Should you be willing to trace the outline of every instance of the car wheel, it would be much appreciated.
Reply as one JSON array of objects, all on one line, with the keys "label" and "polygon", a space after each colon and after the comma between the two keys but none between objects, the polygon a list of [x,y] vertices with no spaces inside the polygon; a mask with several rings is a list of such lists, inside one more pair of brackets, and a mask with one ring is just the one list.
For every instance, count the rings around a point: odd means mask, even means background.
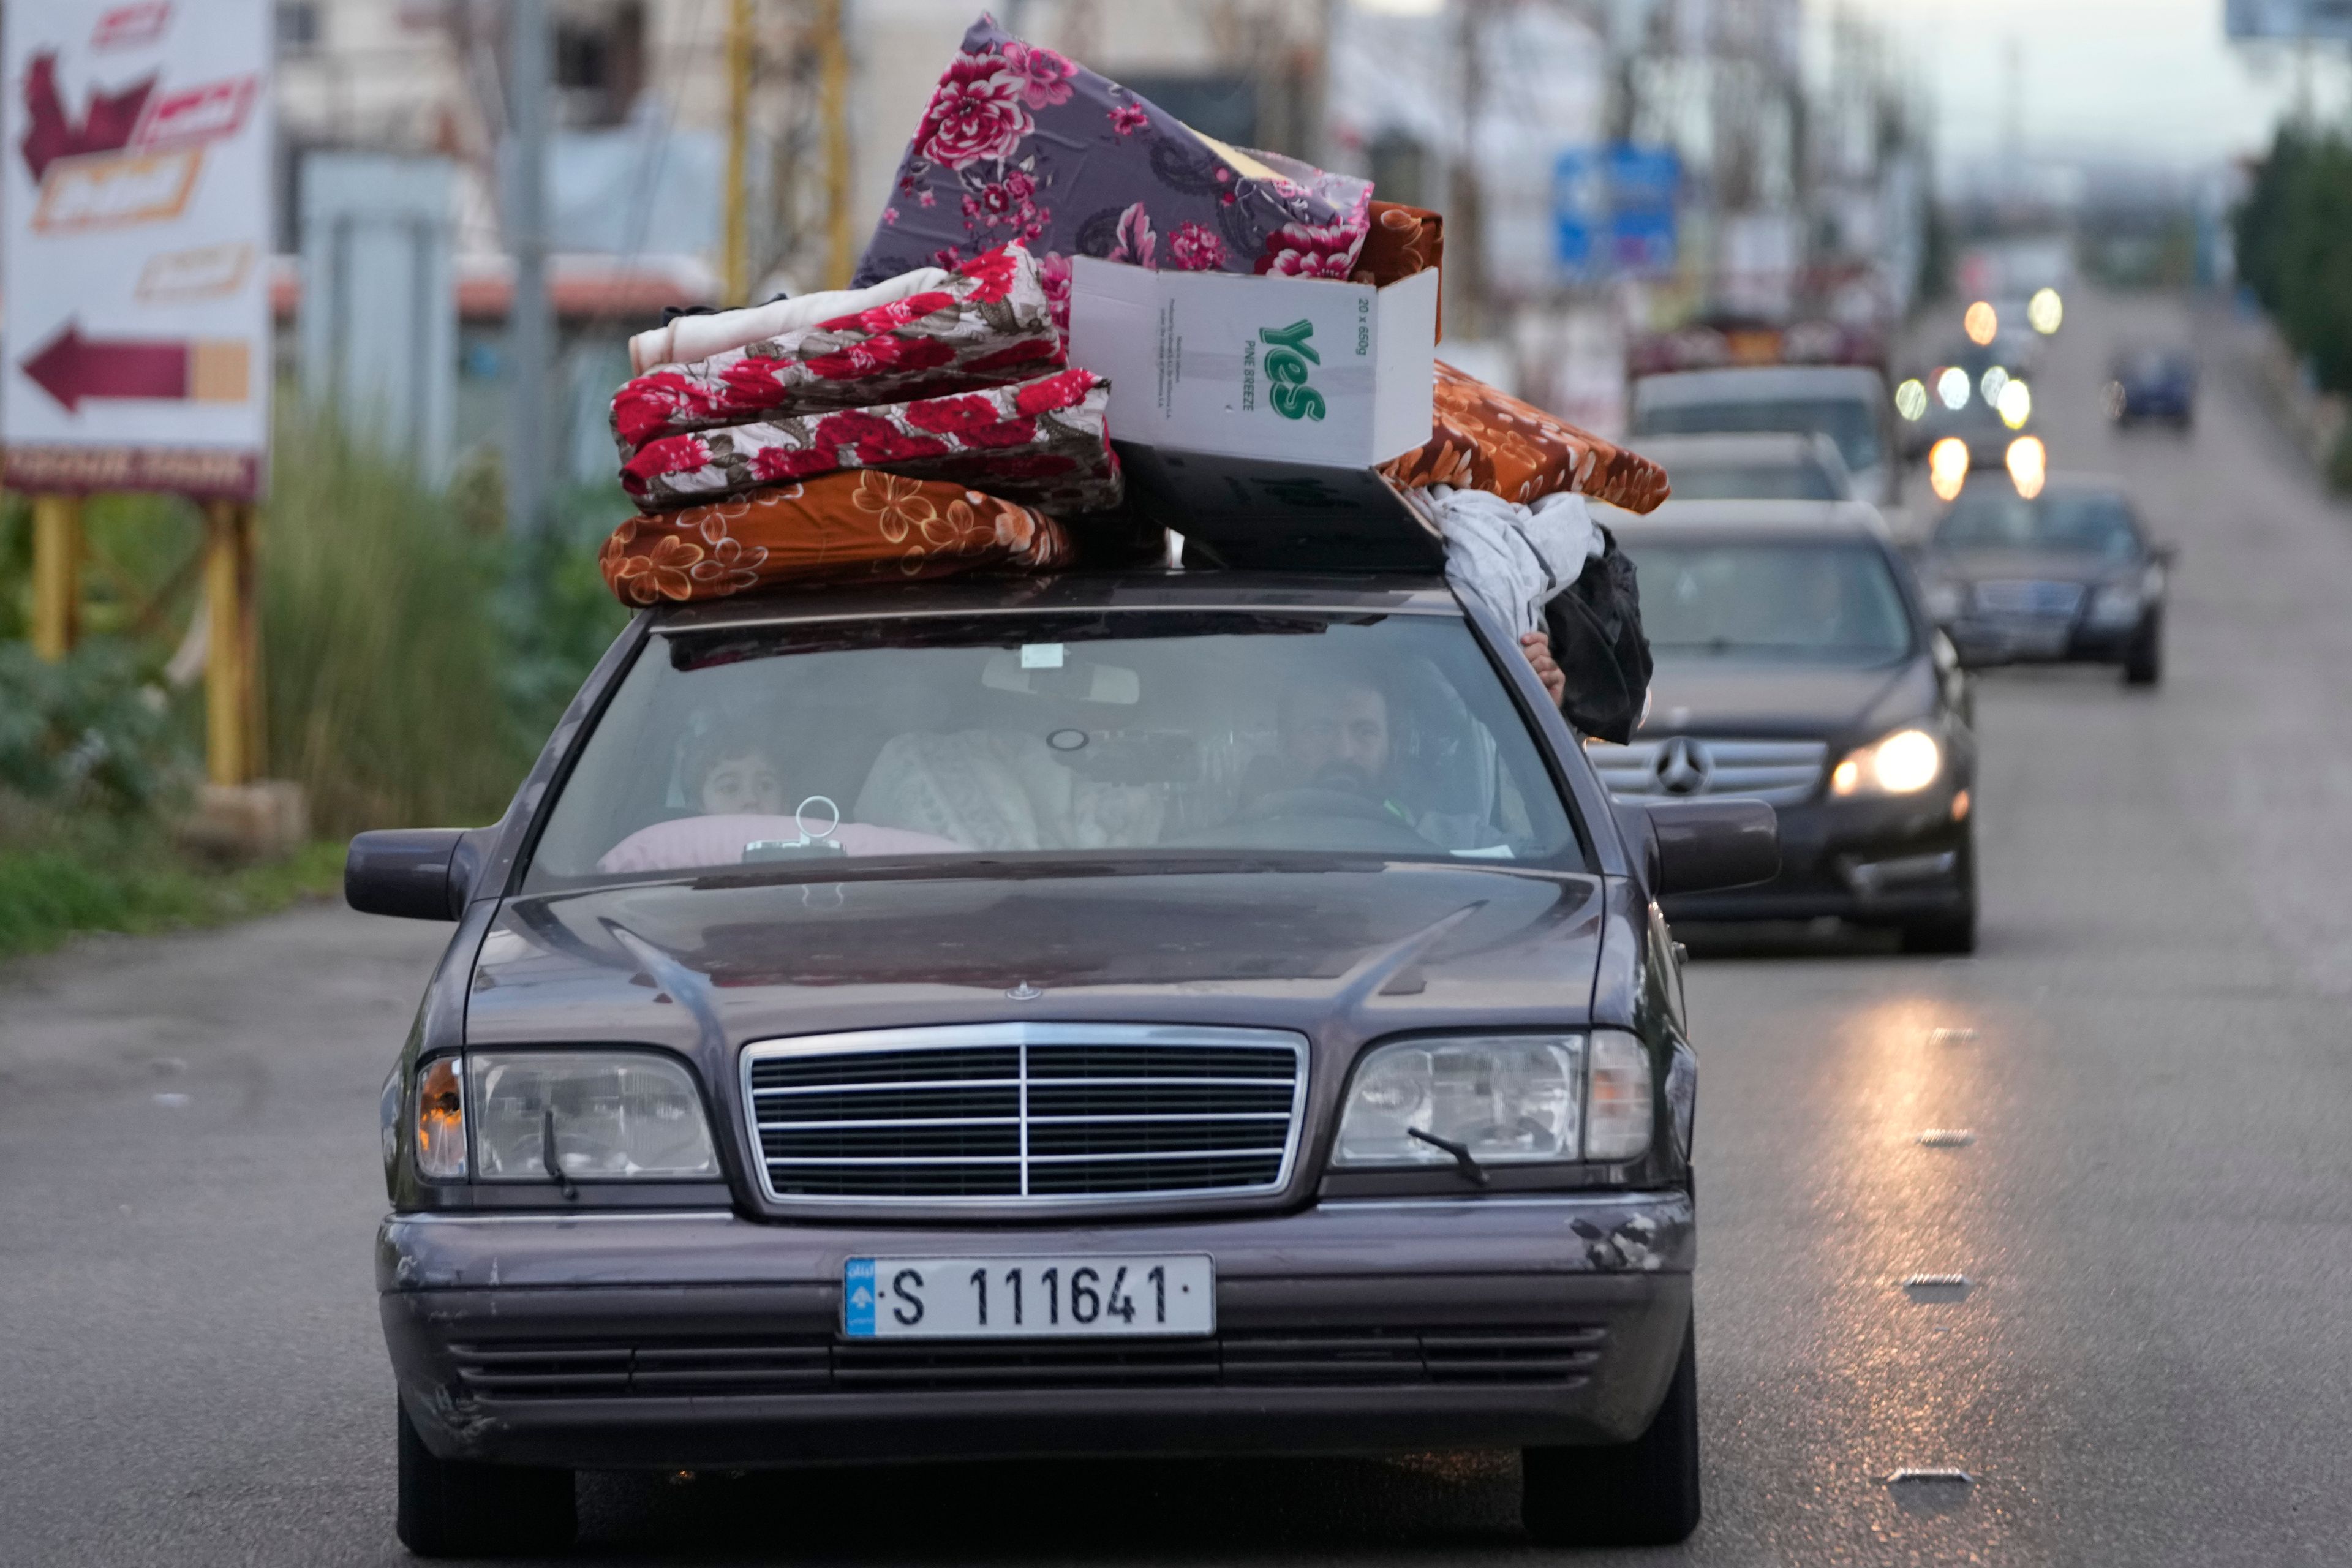
[{"label": "car wheel", "polygon": [[1525,1528],[1541,1544],[1563,1546],[1664,1546],[1685,1541],[1696,1527],[1701,1514],[1695,1334],[1687,1325],[1680,1358],[1664,1402],[1645,1432],[1631,1443],[1614,1446],[1540,1447],[1525,1450],[1522,1513]]},{"label": "car wheel", "polygon": [[576,1531],[573,1477],[570,1470],[501,1466],[438,1458],[425,1447],[404,1408],[398,1414],[398,1481],[396,1529],[399,1539],[415,1555],[430,1558],[541,1554],[569,1546]]},{"label": "car wheel", "polygon": [[2158,614],[2152,613],[2145,618],[2127,649],[2124,665],[2124,680],[2128,686],[2153,687],[2160,682],[2162,670],[2161,620]]},{"label": "car wheel", "polygon": [[1963,903],[1957,911],[1906,921],[1900,928],[1900,948],[1904,953],[1924,955],[1958,955],[1975,952],[1977,945],[1978,903],[1974,859],[1973,826],[1971,823],[1959,847],[1958,855]]}]

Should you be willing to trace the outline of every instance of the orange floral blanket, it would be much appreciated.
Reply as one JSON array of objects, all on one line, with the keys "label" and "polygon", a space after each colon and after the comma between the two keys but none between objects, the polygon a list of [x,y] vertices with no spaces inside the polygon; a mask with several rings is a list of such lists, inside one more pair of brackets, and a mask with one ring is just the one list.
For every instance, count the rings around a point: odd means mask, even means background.
[{"label": "orange floral blanket", "polygon": [[1073,552],[1062,526],[1035,511],[956,484],[865,469],[836,471],[797,483],[761,488],[722,501],[627,519],[609,537],[599,562],[606,584],[623,603],[633,605],[714,599],[775,584],[861,578],[908,580],[993,568],[1038,573],[1065,564]]},{"label": "orange floral blanket", "polygon": [[1671,493],[1667,473],[1659,465],[1557,418],[1440,361],[1436,365],[1433,437],[1425,446],[1381,466],[1379,472],[1407,489],[1439,484],[1487,490],[1521,504],[1566,489],[1638,512],[1651,511]]}]

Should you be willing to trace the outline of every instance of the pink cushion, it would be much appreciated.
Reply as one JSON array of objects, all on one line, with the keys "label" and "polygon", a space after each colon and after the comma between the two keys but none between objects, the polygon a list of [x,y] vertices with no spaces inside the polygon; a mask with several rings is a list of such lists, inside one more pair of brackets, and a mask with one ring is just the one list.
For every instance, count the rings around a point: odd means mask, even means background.
[{"label": "pink cushion", "polygon": [[[645,872],[737,865],[750,844],[768,840],[797,841],[801,830],[792,816],[716,815],[681,818],[655,824],[629,835],[599,860],[596,868],[603,873]],[[845,821],[832,835],[849,857],[964,853],[965,847],[949,839],[924,833]],[[822,807],[812,816],[812,826],[824,820]]]}]

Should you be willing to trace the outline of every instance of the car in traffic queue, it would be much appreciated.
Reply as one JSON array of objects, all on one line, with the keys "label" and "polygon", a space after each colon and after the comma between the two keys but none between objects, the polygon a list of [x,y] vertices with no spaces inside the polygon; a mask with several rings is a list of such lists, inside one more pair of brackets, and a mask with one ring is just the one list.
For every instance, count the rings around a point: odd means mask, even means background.
[{"label": "car in traffic queue", "polygon": [[1925,456],[1945,439],[1957,439],[1967,448],[1969,469],[2000,468],[2007,464],[2011,446],[2032,431],[2034,414],[2031,384],[2032,363],[2004,341],[2011,334],[2005,332],[1990,345],[1979,346],[1964,341],[1948,346],[1934,365],[1896,387],[1895,405],[1903,422],[1902,449],[1910,457]]},{"label": "car in traffic queue", "polygon": [[1834,442],[1819,434],[1763,433],[1741,435],[1664,436],[1642,438],[1640,452],[1671,473],[1674,496],[1685,500],[1754,499],[1792,500],[1843,501],[1854,500],[1853,481]]},{"label": "car in traffic queue", "polygon": [[1968,664],[2086,662],[2119,665],[2126,684],[2152,687],[2162,679],[2164,612],[2174,547],[2152,540],[2121,480],[2098,476],[2053,474],[2030,497],[2000,480],[1971,481],[1934,524],[1917,564],[1927,604]]},{"label": "car in traffic queue", "polygon": [[2117,352],[2110,366],[2110,376],[2102,395],[2110,420],[2120,427],[2153,419],[2167,422],[2184,431],[2193,426],[2198,380],[2196,362],[2190,350],[2176,346],[2140,345]]},{"label": "car in traffic queue", "polygon": [[548,1549],[574,1528],[573,1473],[1036,1456],[1522,1449],[1526,1524],[1543,1542],[1673,1542],[1698,1519],[1692,1148],[1696,1064],[1658,898],[1770,876],[1778,858],[1770,808],[1748,800],[1614,805],[1517,647],[1435,578],[1132,572],[775,593],[641,613],[590,676],[502,820],[488,828],[363,833],[346,867],[351,904],[457,924],[382,1097],[388,1193],[375,1272],[398,1399],[399,1533],[424,1555]]},{"label": "car in traffic queue", "polygon": [[1664,910],[1671,921],[1810,920],[1827,916],[1897,931],[1906,951],[1948,954],[1974,950],[1978,908],[1972,809],[1976,755],[1972,691],[1954,647],[1929,618],[1912,574],[1873,509],[1854,504],[1675,500],[1645,517],[1612,517],[1612,527],[1638,572],[1643,618],[1655,663],[1649,713],[1629,745],[1589,747],[1595,771],[1621,802],[1732,797],[1766,801],[1778,813],[1782,853],[1780,874],[1768,883],[1666,897]]},{"label": "car in traffic queue", "polygon": [[1836,446],[1850,474],[1854,497],[1885,508],[1901,501],[1902,475],[1890,395],[1880,371],[1869,366],[1786,364],[1673,372],[1639,377],[1633,384],[1629,440],[1639,447],[1647,437],[1772,432],[1827,436]]}]

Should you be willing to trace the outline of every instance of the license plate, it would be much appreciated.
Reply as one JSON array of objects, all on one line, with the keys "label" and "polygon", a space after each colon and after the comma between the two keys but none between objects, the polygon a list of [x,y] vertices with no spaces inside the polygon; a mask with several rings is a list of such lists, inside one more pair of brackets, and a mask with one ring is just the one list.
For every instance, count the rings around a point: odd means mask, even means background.
[{"label": "license plate", "polygon": [[1207,1255],[1121,1256],[955,1258],[852,1258],[845,1263],[843,1332],[849,1337],[1015,1338],[1208,1335],[1215,1329],[1213,1264]]}]

